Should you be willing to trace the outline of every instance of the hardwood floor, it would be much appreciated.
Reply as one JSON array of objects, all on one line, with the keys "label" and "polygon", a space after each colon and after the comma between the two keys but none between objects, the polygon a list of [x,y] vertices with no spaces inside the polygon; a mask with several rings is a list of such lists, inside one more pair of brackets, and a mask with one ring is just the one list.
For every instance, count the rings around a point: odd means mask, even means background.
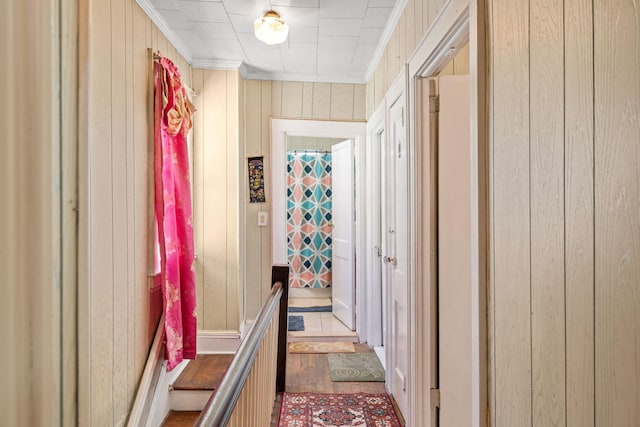
[{"label": "hardwood floor", "polygon": [[[286,383],[285,388],[287,392],[344,393],[354,393],[358,392],[377,393],[386,393],[384,382],[332,382],[329,375],[329,369],[326,354],[304,354],[288,353],[287,358]],[[277,422],[281,396],[277,396],[272,415],[271,427],[277,427]],[[357,353],[370,352],[374,352],[367,345],[361,344],[355,344]]]}]

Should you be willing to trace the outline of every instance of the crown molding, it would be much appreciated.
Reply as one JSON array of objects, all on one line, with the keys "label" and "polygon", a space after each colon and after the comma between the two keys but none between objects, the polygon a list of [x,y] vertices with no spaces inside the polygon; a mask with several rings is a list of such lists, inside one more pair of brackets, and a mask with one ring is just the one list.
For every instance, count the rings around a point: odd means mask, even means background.
[{"label": "crown molding", "polygon": [[191,52],[180,39],[169,27],[165,20],[150,1],[151,0],[135,0],[137,4],[141,7],[146,14],[156,25],[164,35],[190,65],[193,60],[193,56]]},{"label": "crown molding", "polygon": [[365,82],[369,82],[381,58],[396,27],[407,4],[407,0],[398,0],[390,17],[372,58],[370,62],[364,77]]},{"label": "crown molding", "polygon": [[285,81],[311,82],[328,83],[367,84],[367,81],[362,77],[349,77],[333,75],[323,76],[312,74],[300,74],[280,72],[261,72],[249,71],[247,66],[245,67],[243,73],[243,77],[248,80],[262,80]]},{"label": "crown molding", "polygon": [[244,61],[238,60],[233,61],[231,60],[220,60],[212,59],[214,60],[204,59],[194,59],[191,63],[192,68],[213,69],[227,69],[236,70],[241,69]]}]

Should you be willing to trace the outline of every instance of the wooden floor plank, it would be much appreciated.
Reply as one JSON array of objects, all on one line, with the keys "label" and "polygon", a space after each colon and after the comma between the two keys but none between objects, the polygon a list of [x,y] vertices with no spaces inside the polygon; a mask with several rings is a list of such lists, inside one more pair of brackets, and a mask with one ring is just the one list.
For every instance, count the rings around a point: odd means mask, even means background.
[{"label": "wooden floor plank", "polygon": [[190,362],[173,385],[173,390],[215,390],[219,384],[233,357],[233,354],[212,354],[208,355],[198,355],[197,359]]},{"label": "wooden floor plank", "polygon": [[193,426],[198,417],[200,413],[199,411],[170,411],[168,415],[163,422],[162,427],[178,427]]}]

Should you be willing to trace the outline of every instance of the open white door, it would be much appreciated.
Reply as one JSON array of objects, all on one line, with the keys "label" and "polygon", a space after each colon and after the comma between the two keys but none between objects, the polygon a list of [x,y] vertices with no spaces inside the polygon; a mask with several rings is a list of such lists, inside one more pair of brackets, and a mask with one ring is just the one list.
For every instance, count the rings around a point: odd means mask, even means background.
[{"label": "open white door", "polygon": [[408,226],[409,222],[408,211],[408,165],[405,120],[405,98],[403,94],[392,106],[389,112],[390,129],[385,158],[385,171],[387,186],[385,225],[386,236],[384,263],[390,287],[391,301],[391,370],[388,374],[391,378],[390,385],[391,391],[401,411],[406,417],[409,413],[408,381],[409,381],[408,314]]},{"label": "open white door", "polygon": [[440,426],[455,426],[472,425],[472,393],[471,280],[471,232],[470,123],[470,84],[468,75],[442,76],[438,81],[440,102],[438,128],[439,132],[438,151],[438,245],[439,351]]},{"label": "open white door", "polygon": [[353,140],[347,140],[332,146],[332,219],[333,223],[332,242],[332,291],[333,315],[353,331],[355,324],[355,249],[354,243],[355,237],[354,206],[354,171]]}]

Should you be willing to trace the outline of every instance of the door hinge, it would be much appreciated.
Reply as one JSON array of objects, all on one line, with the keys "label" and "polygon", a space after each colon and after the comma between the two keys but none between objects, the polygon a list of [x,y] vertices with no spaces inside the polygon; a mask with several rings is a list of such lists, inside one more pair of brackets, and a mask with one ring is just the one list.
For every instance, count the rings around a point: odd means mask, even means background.
[{"label": "door hinge", "polygon": [[439,112],[440,105],[439,96],[437,95],[432,95],[434,96],[429,96],[429,112],[431,113],[435,113]]},{"label": "door hinge", "polygon": [[401,158],[402,148],[402,147],[401,143],[398,143],[398,158]]},{"label": "door hinge", "polygon": [[440,408],[440,389],[430,389],[430,394],[431,408],[433,412],[436,408]]},{"label": "door hinge", "polygon": [[405,111],[403,106],[402,108],[402,125],[403,129],[405,125]]}]

